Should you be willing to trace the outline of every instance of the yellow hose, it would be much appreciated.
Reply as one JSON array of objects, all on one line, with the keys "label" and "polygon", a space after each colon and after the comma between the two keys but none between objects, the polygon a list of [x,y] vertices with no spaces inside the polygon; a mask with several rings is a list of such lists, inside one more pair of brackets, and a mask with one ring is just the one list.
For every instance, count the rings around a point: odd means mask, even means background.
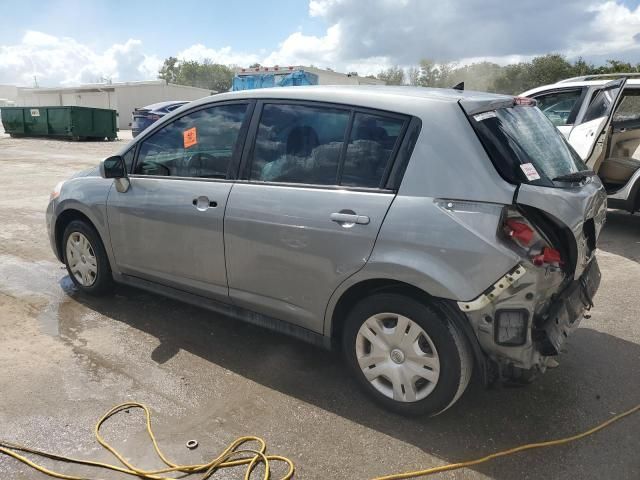
[{"label": "yellow hose", "polygon": [[[50,476],[66,480],[91,480],[86,477],[82,477],[64,474],[53,471],[34,462],[15,451],[27,452],[61,461],[98,467],[116,471],[143,479],[158,480],[175,480],[175,478],[160,475],[171,472],[179,472],[187,474],[202,473],[201,480],[207,479],[218,470],[243,465],[247,465],[244,479],[249,480],[256,467],[260,464],[264,464],[263,480],[271,480],[270,462],[279,461],[288,464],[288,471],[280,480],[288,480],[292,478],[294,471],[294,466],[291,460],[281,456],[266,454],[266,443],[260,437],[248,436],[240,437],[233,442],[217,457],[205,464],[185,465],[179,465],[167,459],[158,446],[155,436],[152,430],[149,410],[145,405],[135,402],[129,402],[115,406],[104,415],[97,423],[94,429],[94,433],[98,442],[122,463],[124,467],[110,464],[79,459],[49,453],[8,442],[0,441],[0,452],[10,456],[39,471]],[[155,470],[144,470],[136,467],[129,462],[114,448],[105,441],[100,434],[100,428],[105,421],[117,413],[130,408],[138,408],[143,409],[146,417],[146,428],[157,455],[168,467]],[[249,442],[254,442],[258,444],[258,449],[244,448],[238,448]]]},{"label": "yellow hose", "polygon": [[527,444],[493,453],[484,457],[459,463],[453,463],[426,469],[378,477],[372,480],[401,480],[432,475],[438,473],[464,468],[487,462],[496,458],[510,455],[524,451],[540,448],[562,445],[578,440],[595,433],[607,427],[615,422],[640,410],[640,403],[629,410],[617,415],[586,431],[572,436],[554,440]]},{"label": "yellow hose", "polygon": [[[5,454],[47,475],[65,480],[92,480],[88,478],[58,473],[36,463],[15,451],[26,452],[61,461],[99,467],[150,480],[175,480],[174,478],[162,476],[163,473],[178,472],[189,475],[199,473],[202,480],[209,478],[220,469],[246,465],[244,479],[249,480],[258,465],[264,464],[263,480],[271,480],[270,462],[279,461],[288,464],[288,471],[280,480],[290,480],[295,472],[293,462],[285,457],[266,454],[266,443],[260,437],[248,436],[240,437],[233,442],[217,457],[205,464],[185,465],[176,464],[167,459],[160,449],[152,430],[149,409],[144,405],[133,401],[115,406],[102,417],[95,426],[94,433],[98,442],[122,463],[125,467],[58,455],[0,440],[0,452]],[[147,431],[157,455],[168,467],[155,470],[145,470],[137,468],[129,462],[114,448],[105,441],[100,434],[100,428],[106,420],[117,413],[129,408],[139,408],[145,411]],[[523,445],[494,453],[478,459],[420,470],[379,477],[372,480],[399,480],[426,476],[438,473],[474,466],[501,457],[533,449],[562,445],[578,440],[602,430],[615,422],[640,410],[640,404],[627,411],[617,415],[586,431],[569,437],[548,441]],[[258,443],[258,449],[238,448],[249,442]]]}]

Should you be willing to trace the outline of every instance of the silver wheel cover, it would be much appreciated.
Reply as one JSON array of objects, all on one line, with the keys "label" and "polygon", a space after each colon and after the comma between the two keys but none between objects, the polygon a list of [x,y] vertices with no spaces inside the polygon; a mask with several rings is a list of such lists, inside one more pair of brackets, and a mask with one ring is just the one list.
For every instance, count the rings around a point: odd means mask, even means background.
[{"label": "silver wheel cover", "polygon": [[440,365],[438,353],[430,337],[417,323],[402,315],[391,313],[379,313],[368,318],[362,325],[357,333],[355,346],[357,360],[364,376],[377,391],[391,399],[401,402],[415,402],[426,398],[435,388],[439,379]]},{"label": "silver wheel cover", "polygon": [[97,276],[97,262],[93,248],[86,236],[79,232],[74,232],[69,235],[66,245],[66,258],[69,269],[79,284],[85,287],[89,287],[95,283]]}]

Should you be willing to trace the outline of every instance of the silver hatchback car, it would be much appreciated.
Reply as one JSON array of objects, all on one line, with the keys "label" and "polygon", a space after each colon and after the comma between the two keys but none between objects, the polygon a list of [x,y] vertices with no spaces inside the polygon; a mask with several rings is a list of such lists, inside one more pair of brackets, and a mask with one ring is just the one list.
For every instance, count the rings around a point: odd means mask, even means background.
[{"label": "silver hatchback car", "polygon": [[358,383],[384,406],[404,414],[440,414],[461,396],[474,373],[485,385],[498,379],[523,382],[544,371],[591,304],[601,278],[595,256],[597,238],[605,218],[606,195],[601,183],[530,99],[472,92],[404,87],[293,87],[222,94],[187,104],[148,128],[120,153],[56,186],[46,213],[51,246],[79,290],[91,294],[105,294],[115,282],[156,292],[329,347],[340,346]]}]

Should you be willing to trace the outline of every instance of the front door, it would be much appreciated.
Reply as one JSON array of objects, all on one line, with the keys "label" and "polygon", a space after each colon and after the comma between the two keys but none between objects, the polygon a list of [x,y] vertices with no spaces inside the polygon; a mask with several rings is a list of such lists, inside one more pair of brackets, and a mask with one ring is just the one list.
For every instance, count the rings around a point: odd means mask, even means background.
[{"label": "front door", "polygon": [[107,211],[111,240],[117,267],[122,273],[220,299],[227,299],[228,295],[224,256],[223,217],[241,149],[248,116],[246,103],[232,103],[203,108],[186,114],[170,122],[141,141],[130,179],[130,188],[125,192],[119,192],[113,187],[108,198]]},{"label": "front door", "polygon": [[390,114],[351,111],[346,107],[274,103],[266,103],[262,109],[246,181],[235,184],[229,198],[225,220],[225,239],[230,298],[236,304],[295,324],[316,332],[322,332],[325,309],[331,295],[340,283],[366,265],[385,215],[394,198],[394,192],[385,189],[384,184],[407,119]]}]

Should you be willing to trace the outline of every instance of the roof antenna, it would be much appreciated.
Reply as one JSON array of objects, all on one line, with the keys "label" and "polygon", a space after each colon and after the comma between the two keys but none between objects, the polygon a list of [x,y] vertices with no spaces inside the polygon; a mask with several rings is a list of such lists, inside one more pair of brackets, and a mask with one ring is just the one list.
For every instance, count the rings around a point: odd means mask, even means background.
[{"label": "roof antenna", "polygon": [[455,90],[464,91],[465,86],[465,82],[463,81],[458,83],[452,87],[451,88]]}]

